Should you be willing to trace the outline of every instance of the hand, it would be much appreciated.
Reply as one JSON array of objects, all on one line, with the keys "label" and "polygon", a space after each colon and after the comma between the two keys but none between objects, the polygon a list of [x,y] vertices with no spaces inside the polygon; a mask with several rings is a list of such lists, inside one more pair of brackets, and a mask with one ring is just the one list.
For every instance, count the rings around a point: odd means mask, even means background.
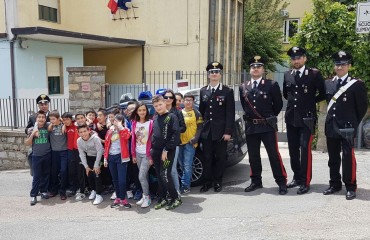
[{"label": "hand", "polygon": [[34,129],[32,133],[34,137],[38,138],[39,136],[39,130],[38,129]]},{"label": "hand", "polygon": [[89,176],[89,174],[92,170],[92,168],[91,170],[88,166],[85,170],[86,170],[86,175]]},{"label": "hand", "polygon": [[232,136],[228,134],[224,134],[223,137],[224,141],[230,141],[231,137]]},{"label": "hand", "polygon": [[108,161],[106,160],[104,160],[104,167],[107,168],[108,166]]},{"label": "hand", "polygon": [[97,127],[99,131],[100,129],[100,132],[103,128],[103,125],[99,123],[97,123]]},{"label": "hand", "polygon": [[66,132],[66,126],[64,124],[62,127],[62,134],[65,134]]},{"label": "hand", "polygon": [[153,164],[153,160],[151,159],[149,159],[149,165],[152,166]]},{"label": "hand", "polygon": [[116,121],[114,122],[117,128],[121,128],[123,126],[121,121]]},{"label": "hand", "polygon": [[163,151],[162,154],[162,161],[168,160],[167,159],[167,152]]},{"label": "hand", "polygon": [[93,171],[94,171],[96,175],[99,175],[101,172],[100,167],[94,167]]},{"label": "hand", "polygon": [[137,163],[137,159],[135,158],[132,159],[132,160],[135,165]]}]

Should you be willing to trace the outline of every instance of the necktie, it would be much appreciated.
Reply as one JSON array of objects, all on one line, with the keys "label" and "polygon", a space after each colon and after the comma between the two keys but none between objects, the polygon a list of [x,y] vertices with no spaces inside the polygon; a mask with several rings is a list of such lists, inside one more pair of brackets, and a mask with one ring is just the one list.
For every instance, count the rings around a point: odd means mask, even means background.
[{"label": "necktie", "polygon": [[254,84],[253,89],[256,89],[257,87],[257,81],[256,80],[252,83]]},{"label": "necktie", "polygon": [[336,87],[338,91],[341,86],[342,80],[342,79],[339,78],[337,81],[337,86]]},{"label": "necktie", "polygon": [[215,88],[212,88],[212,94],[214,94],[215,90]]}]

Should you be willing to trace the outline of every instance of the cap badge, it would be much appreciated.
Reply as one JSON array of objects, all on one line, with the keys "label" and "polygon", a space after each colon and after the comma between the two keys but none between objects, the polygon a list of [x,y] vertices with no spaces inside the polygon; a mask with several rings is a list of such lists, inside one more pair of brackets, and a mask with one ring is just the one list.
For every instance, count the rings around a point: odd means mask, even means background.
[{"label": "cap badge", "polygon": [[293,47],[292,49],[295,54],[299,49],[298,47]]},{"label": "cap badge", "polygon": [[343,51],[339,51],[338,54],[341,59],[343,56],[346,56],[346,53]]},{"label": "cap badge", "polygon": [[220,64],[216,62],[215,62],[211,64],[213,65],[212,66],[215,68]]},{"label": "cap badge", "polygon": [[256,56],[254,57],[255,63],[258,63],[261,58],[261,56]]}]

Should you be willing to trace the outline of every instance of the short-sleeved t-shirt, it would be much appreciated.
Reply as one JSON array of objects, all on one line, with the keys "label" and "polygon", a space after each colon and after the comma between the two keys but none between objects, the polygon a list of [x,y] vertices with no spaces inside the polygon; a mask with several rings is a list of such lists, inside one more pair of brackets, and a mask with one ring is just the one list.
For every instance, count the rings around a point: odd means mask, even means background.
[{"label": "short-sleeved t-shirt", "polygon": [[39,133],[39,137],[35,137],[33,138],[32,147],[33,155],[36,156],[43,156],[47,154],[51,151],[50,139],[49,138],[49,133],[48,129],[49,123],[46,123],[43,128],[38,128]]},{"label": "short-sleeved t-shirt", "polygon": [[144,123],[137,122],[136,125],[135,131],[136,139],[136,152],[140,154],[146,154],[146,145],[148,141],[150,122],[151,121],[147,121]]},{"label": "short-sleeved t-shirt", "polygon": [[50,139],[51,147],[52,151],[63,151],[67,150],[67,135],[65,134],[63,134],[62,130],[63,124],[59,124],[58,126],[54,126],[51,131],[50,134]]}]

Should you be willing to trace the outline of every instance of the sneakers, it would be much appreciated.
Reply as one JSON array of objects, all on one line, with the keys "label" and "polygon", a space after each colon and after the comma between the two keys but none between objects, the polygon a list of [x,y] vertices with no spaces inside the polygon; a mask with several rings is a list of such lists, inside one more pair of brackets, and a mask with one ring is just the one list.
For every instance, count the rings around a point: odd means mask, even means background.
[{"label": "sneakers", "polygon": [[143,203],[141,205],[142,208],[146,208],[150,206],[151,202],[150,196],[149,195],[147,196],[143,195],[143,196],[142,200],[143,198]]},{"label": "sneakers", "polygon": [[75,200],[77,201],[81,201],[85,198],[85,194],[81,193],[77,193],[76,196]]},{"label": "sneakers", "polygon": [[76,195],[76,191],[70,191],[67,196],[70,197],[74,197]]},{"label": "sneakers", "polygon": [[127,209],[131,208],[131,204],[129,203],[127,199],[123,199],[125,200],[121,200],[121,204],[120,205]]},{"label": "sneakers", "polygon": [[190,188],[186,187],[182,187],[184,188],[181,188],[181,194],[186,194],[190,193]]},{"label": "sneakers", "polygon": [[49,197],[48,193],[44,192],[45,193],[40,193],[41,199],[49,199]]},{"label": "sneakers", "polygon": [[180,198],[175,199],[174,201],[170,201],[166,207],[164,208],[167,210],[172,210],[176,208],[182,204],[182,202]]},{"label": "sneakers", "polygon": [[142,197],[143,192],[141,190],[137,190],[135,193],[134,198],[134,200],[140,200]]},{"label": "sneakers", "polygon": [[136,201],[136,205],[142,205],[144,201],[144,194],[141,199],[137,202]]},{"label": "sneakers", "polygon": [[103,197],[99,194],[95,194],[95,199],[93,203],[93,205],[97,205],[101,203],[102,201],[103,203]]},{"label": "sneakers", "polygon": [[118,208],[120,206],[121,200],[118,198],[116,198],[112,204],[109,206],[112,208]]},{"label": "sneakers", "polygon": [[128,192],[127,190],[127,197],[128,199],[132,199],[133,197],[133,193],[130,189]]},{"label": "sneakers", "polygon": [[156,210],[160,209],[168,204],[167,200],[165,199],[159,199],[158,203],[156,204],[154,208],[156,209],[154,210]]},{"label": "sneakers", "polygon": [[89,196],[89,200],[94,200],[96,196],[97,195],[95,190],[92,190]]},{"label": "sneakers", "polygon": [[32,206],[36,205],[37,201],[37,197],[31,197],[30,205]]},{"label": "sneakers", "polygon": [[117,192],[113,192],[113,193],[110,198],[111,200],[115,200],[117,198],[116,193]]}]

